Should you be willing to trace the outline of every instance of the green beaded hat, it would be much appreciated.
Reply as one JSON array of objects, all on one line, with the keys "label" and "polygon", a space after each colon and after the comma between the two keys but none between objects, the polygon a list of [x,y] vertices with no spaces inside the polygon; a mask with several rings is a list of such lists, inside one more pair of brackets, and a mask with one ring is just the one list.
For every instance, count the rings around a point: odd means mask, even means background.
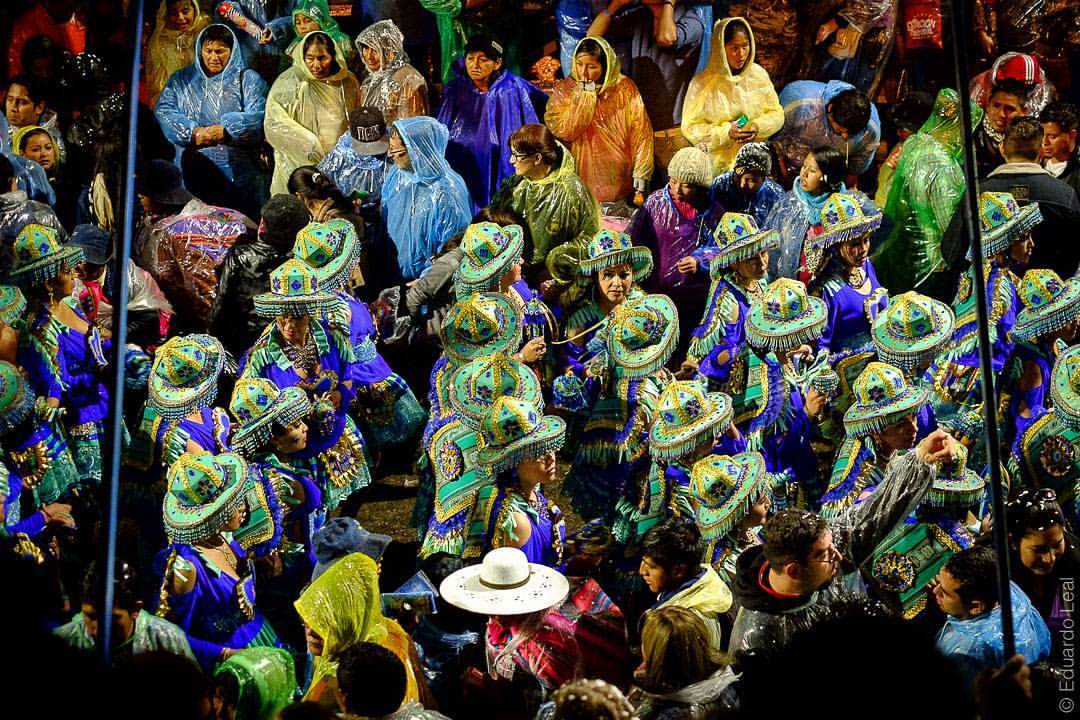
[{"label": "green beaded hat", "polygon": [[269,647],[250,647],[239,651],[218,665],[213,674],[219,676],[228,673],[235,677],[239,686],[239,696],[236,703],[236,717],[257,720],[267,720],[277,717],[281,709],[290,704],[296,691],[295,669],[292,655],[286,650]]},{"label": "green beaded hat", "polygon": [[746,452],[734,456],[720,455],[711,455],[697,462],[691,470],[690,485],[696,523],[701,531],[702,539],[709,543],[719,540],[729,533],[751,508],[768,490],[768,476],[762,454],[755,452]]},{"label": "green beaded hat", "polygon": [[634,282],[640,282],[650,274],[653,268],[652,252],[647,248],[633,245],[629,235],[605,228],[598,231],[586,246],[585,257],[580,261],[579,272],[583,279],[596,274],[602,269],[628,263],[632,268]]},{"label": "green beaded hat", "polygon": [[986,483],[977,473],[967,468],[968,450],[963,444],[957,443],[954,461],[940,464],[930,489],[922,502],[934,507],[970,508],[981,501]]},{"label": "green beaded hat", "polygon": [[515,398],[505,396],[499,398],[483,418],[479,427],[480,443],[477,459],[493,476],[515,467],[525,460],[537,458],[549,452],[558,451],[565,443],[566,425],[562,419],[551,415],[545,416],[535,404]]},{"label": "green beaded hat", "polygon": [[232,445],[234,450],[242,455],[249,456],[269,442],[274,424],[285,428],[311,413],[311,404],[305,392],[299,387],[290,387],[280,390],[272,381],[261,378],[241,378],[235,384],[229,408],[236,421],[233,426]]},{"label": "green beaded hat", "polygon": [[33,286],[57,275],[63,266],[73,267],[83,259],[83,250],[78,247],[61,245],[57,231],[52,227],[32,223],[27,225],[17,234],[13,247],[13,262],[9,273],[12,279],[20,284]]},{"label": "green beaded hat", "polygon": [[1038,203],[1031,203],[1020,208],[1011,192],[982,192],[979,199],[979,217],[984,258],[990,258],[1006,250],[1012,242],[1024,233],[1029,231],[1043,220]]},{"label": "green beaded hat", "polygon": [[753,216],[747,214],[726,212],[721,218],[714,232],[714,240],[717,251],[711,262],[716,269],[728,268],[736,263],[750,258],[762,252],[780,247],[781,237],[775,229],[760,230]]},{"label": "green beaded hat", "polygon": [[936,355],[942,345],[951,338],[955,322],[955,316],[951,308],[944,303],[913,291],[890,298],[886,311],[878,314],[873,324],[872,335],[878,357],[882,361],[895,366],[907,373],[911,372],[922,362]]},{"label": "green beaded hat", "polygon": [[306,263],[296,259],[290,258],[270,273],[270,291],[254,296],[254,306],[257,314],[263,317],[272,318],[280,316],[297,317],[319,315],[334,309],[339,301],[336,297],[325,290],[314,269]]},{"label": "green beaded hat", "polygon": [[192,412],[209,406],[216,400],[218,379],[224,365],[225,354],[220,341],[210,335],[194,334],[174,337],[158,348],[151,370],[148,385],[148,406],[159,415],[168,420],[179,420]]},{"label": "green beaded hat", "polygon": [[26,419],[33,409],[35,404],[35,396],[31,391],[26,380],[21,373],[15,366],[5,361],[0,361],[0,436],[7,434]]},{"label": "green beaded hat", "polygon": [[1022,306],[1010,335],[1017,341],[1022,342],[1032,341],[1042,336],[1062,329],[1080,317],[1080,281],[1073,278],[1063,281],[1053,270],[1043,269],[1034,269],[1026,272],[1020,284],[1019,291]]},{"label": "green beaded hat", "polygon": [[219,455],[204,453],[185,453],[170,466],[167,476],[168,491],[163,503],[163,518],[167,534],[174,543],[193,543],[210,537],[226,524],[243,499],[247,485],[248,465],[240,456],[234,453],[223,453]]},{"label": "green beaded hat", "polygon": [[448,312],[441,328],[443,350],[449,359],[457,363],[465,363],[482,356],[492,354],[508,354],[519,348],[522,330],[522,318],[513,303],[502,293],[477,293],[457,301]]},{"label": "green beaded hat", "polygon": [[713,438],[729,426],[733,418],[732,399],[722,392],[707,393],[700,383],[692,381],[676,381],[663,390],[659,398],[657,413],[650,432],[649,447],[652,457],[662,460],[672,461],[694,450],[703,440]]},{"label": "green beaded hat", "polygon": [[25,312],[27,305],[24,295],[18,287],[10,285],[0,285],[0,321],[7,325],[11,325],[21,318]]},{"label": "green beaded hat", "polygon": [[478,430],[484,416],[499,397],[511,397],[528,402],[543,410],[542,386],[534,371],[527,365],[504,355],[489,355],[467,363],[454,372],[451,382],[450,401],[451,408],[461,421],[472,430]]},{"label": "green beaded hat", "polygon": [[524,246],[523,229],[517,225],[500,226],[491,222],[480,222],[468,226],[461,241],[462,258],[454,278],[457,295],[463,297],[476,292],[497,291],[502,277],[510,267],[521,259]]},{"label": "green beaded hat", "polygon": [[664,366],[673,354],[678,340],[679,332],[678,312],[672,300],[664,295],[653,294],[634,299],[628,299],[616,307],[609,320],[606,334],[608,354],[622,377],[631,378],[642,378]]},{"label": "green beaded hat", "polygon": [[1073,429],[1080,429],[1080,346],[1074,346],[1058,356],[1051,374],[1050,394],[1055,412],[1059,415],[1063,423]]},{"label": "green beaded hat", "polygon": [[909,415],[913,414],[927,404],[928,400],[924,390],[907,382],[902,372],[892,365],[876,361],[868,364],[853,383],[854,402],[844,414],[845,429],[849,436],[862,436],[877,432]]},{"label": "green beaded hat", "polygon": [[322,289],[329,292],[336,292],[344,287],[360,258],[361,245],[354,226],[345,219],[335,219],[324,223],[310,223],[297,233],[292,255],[312,268],[319,279],[319,284]]},{"label": "green beaded hat", "polygon": [[827,317],[826,305],[822,299],[808,295],[804,283],[788,278],[780,278],[769,285],[759,301],[750,308],[745,322],[746,336],[752,346],[773,351],[783,351],[816,341],[822,334]]},{"label": "green beaded hat", "polygon": [[822,232],[816,236],[807,240],[807,248],[812,249],[824,249],[840,243],[862,237],[877,230],[883,221],[882,212],[870,216],[866,216],[858,199],[853,195],[845,193],[832,193],[826,201],[821,211],[822,225]]}]

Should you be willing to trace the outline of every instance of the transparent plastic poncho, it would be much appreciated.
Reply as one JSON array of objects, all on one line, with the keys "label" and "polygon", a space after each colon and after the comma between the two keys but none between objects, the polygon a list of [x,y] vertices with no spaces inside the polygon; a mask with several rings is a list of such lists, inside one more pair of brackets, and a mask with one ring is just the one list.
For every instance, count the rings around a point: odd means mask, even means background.
[{"label": "transparent plastic poncho", "polygon": [[267,99],[264,126],[266,139],[274,149],[275,168],[271,186],[271,194],[286,193],[288,176],[299,166],[317,163],[332,149],[349,126],[349,114],[360,106],[360,86],[355,76],[347,69],[342,52],[325,33],[317,32],[305,36],[321,35],[333,49],[339,71],[326,78],[316,79],[304,63],[304,42],[298,43],[291,53],[294,64],[274,81]]},{"label": "transparent plastic poncho", "polygon": [[153,108],[161,91],[172,74],[194,62],[196,38],[211,21],[209,16],[203,15],[196,0],[188,0],[189,5],[194,9],[194,19],[190,27],[184,30],[171,29],[166,25],[167,2],[162,2],[158,9],[155,28],[148,42],[145,59],[145,82],[149,93],[148,106]]},{"label": "transparent plastic poncho", "polygon": [[[882,284],[895,295],[915,288],[934,273],[945,270],[942,248],[942,239],[963,196],[965,181],[962,165],[962,132],[958,92],[946,87],[939,92],[930,116],[918,132],[906,140],[894,174],[884,213],[893,226],[873,261]],[[982,109],[972,106],[972,121],[976,126],[982,119]]]},{"label": "transparent plastic poncho", "polygon": [[389,166],[386,154],[372,155],[363,155],[355,149],[355,141],[351,133],[347,132],[342,135],[337,144],[318,164],[318,169],[330,177],[339,190],[348,197],[355,198],[359,192],[364,194],[363,205],[377,207],[380,201],[383,181]]},{"label": "transparent plastic poncho", "polygon": [[[404,38],[401,32],[391,20],[381,20],[362,30],[355,41],[368,74],[361,87],[361,99],[364,106],[377,107],[383,114],[385,123],[388,127],[399,119],[428,114],[427,86],[423,76],[409,64],[409,59],[404,49]],[[378,52],[380,66],[372,67],[364,57],[363,46]]]}]

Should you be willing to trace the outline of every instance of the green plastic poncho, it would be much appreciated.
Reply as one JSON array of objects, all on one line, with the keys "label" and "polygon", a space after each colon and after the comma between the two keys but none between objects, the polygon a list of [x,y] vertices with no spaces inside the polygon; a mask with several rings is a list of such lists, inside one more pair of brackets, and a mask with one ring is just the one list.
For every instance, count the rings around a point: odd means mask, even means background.
[{"label": "green plastic poncho", "polygon": [[297,43],[292,50],[293,65],[278,77],[271,88],[267,99],[264,126],[266,139],[274,149],[275,166],[271,187],[271,194],[286,193],[288,176],[298,167],[316,163],[334,147],[340,137],[349,127],[349,114],[360,106],[360,86],[355,76],[347,69],[342,51],[325,32],[308,33],[305,38],[318,34],[331,41],[339,70],[328,78],[316,79],[307,68],[303,58],[304,42]]},{"label": "green plastic poncho", "polygon": [[[340,49],[348,56],[353,55],[351,39],[341,30],[337,22],[331,15],[327,0],[298,0],[293,10],[292,15],[294,22],[297,15],[303,15],[318,24],[319,28],[333,39]],[[296,36],[288,46],[286,52],[290,54],[302,38]]]},{"label": "green plastic poncho", "polygon": [[[873,260],[880,282],[894,295],[918,288],[933,275],[947,271],[947,260],[942,251],[942,240],[963,196],[965,184],[962,162],[962,129],[960,123],[959,94],[947,87],[939,92],[930,116],[918,132],[906,141],[894,173],[884,213],[892,224],[892,229]],[[975,126],[982,120],[982,111],[972,104],[972,121]]]},{"label": "green plastic poncho", "polygon": [[281,709],[290,703],[297,690],[293,658],[288,651],[279,648],[255,647],[242,650],[221,663],[214,672],[215,676],[229,673],[238,680],[239,694],[235,710],[235,720],[273,720]]}]

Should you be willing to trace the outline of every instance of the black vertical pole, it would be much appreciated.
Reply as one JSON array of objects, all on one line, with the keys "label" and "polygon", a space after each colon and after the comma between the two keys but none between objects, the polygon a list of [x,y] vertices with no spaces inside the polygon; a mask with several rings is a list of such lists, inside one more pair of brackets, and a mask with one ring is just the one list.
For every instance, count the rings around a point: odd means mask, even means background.
[{"label": "black vertical pole", "polygon": [[[134,177],[135,171],[138,123],[140,61],[142,48],[144,0],[135,0],[132,10],[134,29],[132,36],[132,65],[128,89],[128,129],[126,167],[124,187],[122,240],[120,251],[115,254],[111,270],[115,281],[111,367],[112,377],[110,392],[111,409],[105,436],[109,448],[107,469],[108,497],[104,566],[104,601],[99,613],[99,631],[102,641],[100,647],[106,667],[110,663],[112,642],[112,611],[114,600],[114,587],[118,521],[118,499],[122,453],[124,390],[124,362],[127,337],[128,288],[127,279],[127,262],[131,255],[134,215],[135,193]],[[101,450],[105,456],[105,442]]]},{"label": "black vertical pole", "polygon": [[960,209],[973,260],[974,284],[978,326],[977,330],[983,399],[985,439],[988,452],[993,520],[993,538],[998,557],[998,583],[1005,657],[1010,659],[1015,653],[1011,601],[1009,560],[1003,492],[1001,451],[999,440],[994,371],[992,367],[986,280],[981,233],[977,230],[978,206],[979,201],[968,86],[970,76],[967,55],[968,40],[965,28],[970,27],[965,0],[953,1],[950,5],[952,41],[956,85],[960,100],[960,115],[964,141],[963,166],[967,188]]}]

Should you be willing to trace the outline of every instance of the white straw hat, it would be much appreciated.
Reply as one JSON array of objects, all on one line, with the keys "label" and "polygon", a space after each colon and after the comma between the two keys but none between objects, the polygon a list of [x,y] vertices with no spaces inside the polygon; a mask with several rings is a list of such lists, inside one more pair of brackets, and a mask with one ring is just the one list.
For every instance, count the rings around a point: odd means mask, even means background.
[{"label": "white straw hat", "polygon": [[440,596],[448,603],[474,613],[494,616],[503,615],[521,615],[546,610],[562,603],[569,592],[569,582],[560,572],[546,566],[528,562],[526,555],[519,549],[511,547],[492,549],[483,559],[482,564],[463,568],[446,577],[439,589]]}]

